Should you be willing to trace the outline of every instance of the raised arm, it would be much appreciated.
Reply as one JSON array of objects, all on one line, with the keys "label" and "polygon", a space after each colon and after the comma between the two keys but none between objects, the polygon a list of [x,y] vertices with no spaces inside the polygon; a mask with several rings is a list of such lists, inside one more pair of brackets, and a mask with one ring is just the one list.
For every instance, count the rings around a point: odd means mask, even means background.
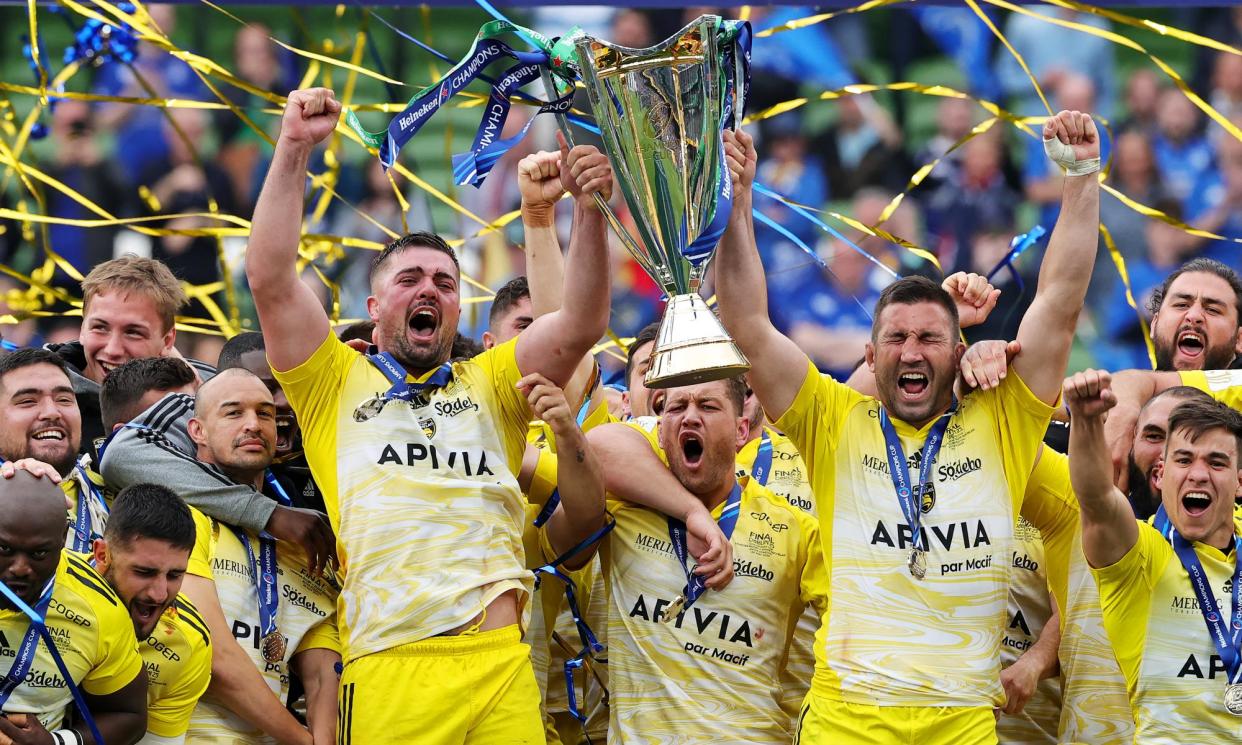
[{"label": "raised arm", "polygon": [[1141,409],[1152,397],[1167,389],[1181,384],[1180,375],[1175,372],[1157,372],[1145,370],[1126,370],[1112,374],[1111,387],[1116,400],[1115,406],[1110,410],[1104,425],[1104,435],[1112,460],[1114,480],[1120,490],[1128,491],[1128,457],[1133,445],[1138,420]]},{"label": "raised arm", "polygon": [[310,732],[297,721],[270,689],[257,668],[236,640],[220,605],[214,582],[199,576],[186,574],[181,591],[196,605],[207,624],[212,637],[212,675],[208,691],[228,709],[249,724],[270,736],[283,745],[313,745]]},{"label": "raised arm", "polygon": [[[544,151],[527,156],[518,163],[519,190],[522,196],[521,211],[525,243],[524,250],[533,319],[561,309],[563,302],[564,262],[555,222],[555,206],[565,192],[560,165],[560,154]],[[564,388],[566,399],[577,408],[592,393],[586,389],[592,380],[594,369],[594,359],[588,352],[579,362],[569,382]]]},{"label": "raised arm", "polygon": [[587,440],[594,448],[602,464],[607,491],[617,498],[643,506],[681,520],[687,525],[688,549],[698,564],[696,572],[707,577],[706,585],[714,589],[722,589],[733,577],[732,547],[703,503],[683,486],[664,464],[643,435],[628,424],[614,423],[593,428],[587,435]]},{"label": "raised arm", "polygon": [[727,228],[717,249],[714,262],[714,277],[721,318],[725,328],[751,363],[750,382],[762,405],[774,422],[787,411],[802,386],[809,359],[796,344],[777,330],[769,317],[766,281],[756,241],[752,214],[753,204],[752,190],[757,158],[753,140],[749,134],[740,130],[724,132],[726,156],[734,189],[732,211]]},{"label": "raised arm", "polygon": [[612,170],[606,156],[593,147],[579,145],[570,150],[562,139],[560,174],[562,182],[574,197],[574,228],[564,275],[561,307],[537,318],[518,338],[515,351],[519,369],[524,375],[538,372],[560,387],[566,385],[583,358],[606,331],[610,308],[610,266],[605,218],[595,203],[594,194],[599,193],[606,200],[611,196]]},{"label": "raised arm", "polygon": [[1114,486],[1111,460],[1105,440],[1103,424],[1106,414],[1116,403],[1108,372],[1087,370],[1065,380],[1064,393],[1072,418],[1069,445],[1069,459],[1071,482],[1080,505],[1083,530],[1082,541],[1084,553],[1091,567],[1102,568],[1116,564],[1138,541],[1137,524],[1127,498]]},{"label": "raised arm", "polygon": [[1013,362],[1013,367],[1034,395],[1049,404],[1055,403],[1060,392],[1080,311],[1084,302],[1097,248],[1099,224],[1099,171],[1100,140],[1095,124],[1087,113],[1063,111],[1046,121],[1043,132],[1045,150],[1052,159],[1066,169],[1060,212],[1042,263],[1036,294],[1020,325],[1017,336],[1021,349]]},{"label": "raised arm", "polygon": [[264,184],[255,207],[246,259],[246,273],[265,340],[269,362],[278,370],[290,370],[308,359],[331,331],[328,317],[312,290],[299,279],[296,266],[303,218],[306,175],[312,149],[333,133],[342,108],[329,89],[314,88],[290,92],[281,122],[281,129]]},{"label": "raised arm", "polygon": [[[558,456],[556,476],[560,500],[546,526],[550,544],[557,555],[564,553],[603,527],[605,520],[605,489],[602,469],[594,452],[576,421],[575,414],[562,391],[542,376],[533,373],[519,381],[518,386],[527,397],[532,413],[550,426],[555,437]],[[590,558],[593,552],[585,551],[567,561],[568,569],[581,568]]]}]

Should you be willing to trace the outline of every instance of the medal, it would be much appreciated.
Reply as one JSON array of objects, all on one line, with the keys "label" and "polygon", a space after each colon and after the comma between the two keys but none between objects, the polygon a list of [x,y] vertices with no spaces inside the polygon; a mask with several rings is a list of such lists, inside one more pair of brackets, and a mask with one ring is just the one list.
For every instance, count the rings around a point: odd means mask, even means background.
[{"label": "medal", "polygon": [[1242,583],[1242,536],[1234,534],[1234,573],[1228,589],[1231,595],[1229,607],[1218,602],[1212,590],[1209,577],[1202,564],[1192,543],[1188,541],[1170,524],[1169,531],[1171,545],[1186,572],[1207,630],[1227,675],[1223,701],[1225,710],[1235,716],[1242,716],[1242,656],[1239,649],[1242,638],[1242,602],[1240,602],[1239,587]]},{"label": "medal", "polygon": [[918,580],[923,580],[926,575],[926,553],[923,549],[914,548],[911,552],[908,562],[908,568],[911,576]]},{"label": "medal", "polygon": [[1237,716],[1242,716],[1242,684],[1233,683],[1227,685],[1225,689],[1224,702],[1226,710],[1231,714]]},{"label": "medal", "polygon": [[[677,561],[682,567],[686,582],[681,593],[664,613],[663,623],[669,623],[697,601],[707,588],[704,578],[694,573],[698,563],[691,563],[687,546],[688,537],[685,524],[669,516],[667,521],[670,543]],[[721,509],[717,523],[726,540],[731,538],[740,512],[741,486],[735,482],[730,493]]]},{"label": "medal", "polygon": [[354,421],[359,423],[367,421],[381,413],[388,399],[381,395],[377,395],[357,406],[353,414]]},{"label": "medal", "polygon": [[264,660],[270,663],[277,663],[283,661],[287,647],[287,642],[277,629],[272,631],[263,637],[261,647]]},{"label": "medal", "polygon": [[666,624],[672,624],[685,607],[686,600],[684,595],[679,595],[663,612],[661,623]]}]

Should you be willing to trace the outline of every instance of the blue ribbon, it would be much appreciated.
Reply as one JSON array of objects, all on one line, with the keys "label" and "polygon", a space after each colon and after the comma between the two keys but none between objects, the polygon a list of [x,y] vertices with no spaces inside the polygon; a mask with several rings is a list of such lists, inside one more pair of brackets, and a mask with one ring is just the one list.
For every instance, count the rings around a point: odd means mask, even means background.
[{"label": "blue ribbon", "polygon": [[[687,542],[688,537],[686,527],[682,521],[667,517],[668,530],[672,547],[686,577],[686,584],[682,593],[684,600],[681,612],[685,612],[706,590],[705,580],[700,576],[693,573],[689,560]],[[731,539],[740,511],[741,487],[736,481],[716,522],[727,540]]]},{"label": "blue ribbon", "polygon": [[90,553],[94,538],[101,536],[93,530],[89,506],[89,501],[95,499],[107,509],[106,503],[95,484],[91,481],[84,468],[79,464],[75,469],[79,485],[79,492],[77,497],[72,550],[81,553]]},{"label": "blue ribbon", "polygon": [[[31,670],[37,652],[39,639],[39,624],[32,620],[18,648],[14,662],[7,674],[0,682],[0,711],[12,694],[25,679]],[[34,612],[41,618],[46,618],[46,613],[50,604],[54,582],[54,577],[46,585],[35,606]]]},{"label": "blue ribbon", "polygon": [[1171,542],[1174,530],[1163,504],[1158,507],[1153,519],[1153,526],[1166,540]]},{"label": "blue ribbon", "polygon": [[368,353],[367,358],[390,381],[391,387],[383,396],[385,401],[396,400],[408,402],[424,390],[446,386],[452,379],[452,365],[448,362],[443,364],[423,383],[413,383],[406,380],[407,372],[390,352]]},{"label": "blue ribbon", "polygon": [[1018,285],[1019,292],[1024,291],[1024,283],[1013,263],[1020,255],[1040,240],[1046,233],[1046,229],[1041,225],[1036,225],[1026,233],[1015,236],[1011,242],[1010,250],[986,276],[989,281],[1004,268],[1008,267]]},{"label": "blue ribbon", "polygon": [[895,428],[885,409],[880,407],[879,422],[886,444],[886,453],[892,482],[903,514],[912,534],[914,550],[923,550],[921,526],[921,492],[934,482],[932,468],[943,443],[943,436],[959,403],[954,396],[949,409],[938,419],[929,432],[922,448],[919,466],[919,496],[918,502],[910,484],[905,454]]},{"label": "blue ribbon", "polygon": [[277,630],[276,618],[279,602],[279,597],[276,589],[277,567],[277,549],[275,539],[265,533],[259,535],[260,552],[257,559],[246,531],[240,528],[232,527],[241,542],[247,554],[251,571],[254,578],[258,605],[261,640]]},{"label": "blue ribbon", "polygon": [[560,501],[559,489],[554,489],[549,496],[547,501],[538,514],[533,522],[533,526],[536,528],[542,527],[551,517]]},{"label": "blue ribbon", "polygon": [[[0,593],[16,608],[30,619],[31,627],[35,629],[48,650],[49,654],[66,684],[82,719],[87,725],[97,745],[105,745],[104,739],[99,731],[88,706],[79,688],[73,679],[46,627],[45,615],[33,609],[28,605],[4,583],[0,581]],[[50,600],[51,589],[54,581],[54,576],[44,591]],[[40,603],[44,602],[41,595]]]},{"label": "blue ribbon", "polygon": [[1242,656],[1239,651],[1239,643],[1242,639],[1242,605],[1239,601],[1239,587],[1242,582],[1242,536],[1234,535],[1234,553],[1235,569],[1232,581],[1231,623],[1222,616],[1224,610],[1217,602],[1199,558],[1192,545],[1174,529],[1172,533],[1173,548],[1189,577],[1196,596],[1199,608],[1216,649],[1228,674],[1228,682],[1235,685],[1242,677]]},{"label": "blue ribbon", "polygon": [[272,471],[269,468],[265,473],[265,482],[271,490],[279,504],[288,507],[293,506],[293,503],[287,494],[283,486],[277,479]]},{"label": "blue ribbon", "polygon": [[766,486],[773,461],[773,448],[768,431],[764,428],[751,470],[751,477],[761,485]]}]

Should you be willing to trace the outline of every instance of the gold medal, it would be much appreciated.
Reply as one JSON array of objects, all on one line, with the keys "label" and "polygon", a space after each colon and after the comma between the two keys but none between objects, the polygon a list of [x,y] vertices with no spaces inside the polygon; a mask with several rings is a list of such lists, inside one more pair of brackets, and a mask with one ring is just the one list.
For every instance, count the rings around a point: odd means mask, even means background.
[{"label": "gold medal", "polygon": [[269,663],[277,663],[283,661],[287,647],[287,643],[285,639],[280,633],[278,628],[263,637],[261,646],[264,659]]},{"label": "gold medal", "polygon": [[918,580],[923,580],[926,575],[926,552],[921,549],[915,548],[911,552],[908,562],[908,568],[911,576]]},{"label": "gold medal", "polygon": [[661,623],[666,624],[673,623],[684,607],[686,602],[684,595],[679,595],[663,612]]},{"label": "gold medal", "polygon": [[380,414],[388,400],[382,394],[377,395],[359,405],[355,410],[353,414],[353,418],[355,422],[364,422]]},{"label": "gold medal", "polygon": [[1226,685],[1224,697],[1224,704],[1227,711],[1231,714],[1237,716],[1242,716],[1242,684],[1235,683]]}]

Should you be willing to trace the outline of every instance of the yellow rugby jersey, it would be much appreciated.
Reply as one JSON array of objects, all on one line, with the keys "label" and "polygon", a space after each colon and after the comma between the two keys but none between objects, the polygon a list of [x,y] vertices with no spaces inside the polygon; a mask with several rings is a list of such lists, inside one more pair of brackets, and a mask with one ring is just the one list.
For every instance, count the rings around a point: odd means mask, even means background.
[{"label": "yellow rugby jersey", "polygon": [[[289,693],[290,659],[303,650],[322,648],[340,651],[336,622],[337,591],[327,579],[314,577],[306,566],[304,550],[299,546],[283,542],[277,543],[277,577],[279,601],[277,612],[277,628],[287,641],[283,659],[271,664],[263,658],[256,585],[252,574],[249,555],[232,527],[213,521],[210,562],[216,589],[224,615],[237,641],[262,675],[269,688],[280,701],[287,701]],[[193,713],[188,739],[196,743],[232,743],[238,740],[253,741],[262,734],[226,708],[209,691],[199,702]],[[256,553],[260,550],[257,535],[250,533],[249,540]]]},{"label": "yellow rugby jersey", "polygon": [[[813,607],[807,606],[799,620],[786,664],[782,672],[782,707],[791,718],[791,727],[796,726],[796,721],[814,673],[814,638],[820,624],[820,616]],[[776,494],[786,499],[789,504],[812,517],[817,517],[813,493],[807,475],[805,464],[796,448],[786,436],[770,428],[764,428],[772,445],[772,464],[766,486]],[[762,439],[757,437],[748,442],[738,453],[737,460],[739,477],[751,472]]]},{"label": "yellow rugby jersey", "polygon": [[[816,638],[816,670],[811,692],[830,700],[885,706],[999,706],[1004,696],[999,681],[999,646],[1004,625],[1014,528],[1024,493],[1052,408],[1035,397],[1012,370],[997,388],[966,395],[948,426],[923,506],[927,553],[927,578],[916,581],[906,567],[913,543],[889,476],[884,438],[878,420],[879,402],[821,375],[809,361],[803,385],[791,406],[774,425],[786,433],[806,462],[818,509],[831,601]],[[931,423],[920,431],[894,419],[913,481],[918,480],[917,462]]]},{"label": "yellow rugby jersey", "polygon": [[[132,682],[144,670],[129,612],[113,590],[87,562],[85,557],[66,549],[62,551],[46,616],[47,627],[71,677],[84,693],[96,696],[112,695]],[[4,714],[22,713],[35,715],[49,732],[59,728],[67,708],[73,706],[72,695],[44,642],[40,640],[32,666],[23,683],[16,687],[3,709]],[[29,626],[29,619],[18,610],[0,610],[0,669],[10,671]]]},{"label": "yellow rugby jersey", "polygon": [[[71,503],[68,510],[69,525],[66,535],[65,547],[88,554],[94,539],[102,537],[109,512],[111,495],[106,494],[102,476],[90,469],[83,467],[75,470],[60,482],[61,489],[66,495]],[[74,524],[79,502],[85,494],[89,527],[86,536],[77,537]],[[84,551],[74,546],[84,542],[88,548]]]},{"label": "yellow rugby jersey", "polygon": [[514,589],[527,598],[533,585],[522,548],[524,500],[517,483],[529,417],[527,402],[514,385],[520,378],[512,340],[473,358],[453,363],[450,384],[415,396],[410,402],[389,401],[377,416],[356,422],[355,409],[392,387],[382,373],[363,356],[330,335],[306,362],[289,371],[275,373],[298,416],[308,461],[334,528],[345,578],[340,597],[339,627],[346,660],[427,638],[469,622],[501,594]]},{"label": "yellow rugby jersey", "polygon": [[[1039,530],[1021,517],[1016,528],[1016,545],[1011,558],[1012,571],[1006,624],[1001,646],[1001,668],[1010,666],[1037,642],[1052,613],[1044,546]],[[997,724],[997,733],[1001,745],[1034,745],[1040,743],[1057,744],[1061,705],[1061,683],[1058,677],[1041,680],[1020,715],[1001,714]]]},{"label": "yellow rugby jersey", "polygon": [[148,680],[148,734],[166,738],[180,738],[187,732],[194,709],[209,685],[211,674],[210,632],[205,621],[187,597],[179,595],[173,605],[162,615],[153,632],[139,645]]},{"label": "yellow rugby jersey", "polygon": [[[725,742],[788,743],[790,720],[781,707],[781,674],[798,618],[808,603],[823,611],[825,579],[816,522],[753,480],[744,477],[740,513],[732,538],[736,577],[722,592],[709,591],[670,624],[661,623],[663,613],[684,588],[685,576],[670,543],[665,515],[623,502],[609,502],[616,525],[600,548],[610,605],[608,626],[610,709],[609,736],[619,742]],[[723,502],[712,513],[719,517]]]},{"label": "yellow rugby jersey", "polygon": [[[1227,676],[1202,618],[1189,577],[1170,544],[1152,526],[1139,521],[1139,540],[1121,560],[1109,567],[1093,570],[1099,587],[1104,624],[1127,685],[1136,730],[1135,742],[1170,745],[1242,739],[1242,719],[1228,713],[1223,704]],[[1228,607],[1236,557],[1197,542],[1193,544],[1217,601]]]},{"label": "yellow rugby jersey", "polygon": [[1217,400],[1237,410],[1242,410],[1242,370],[1213,370],[1209,371],[1186,371],[1178,373],[1182,385],[1190,386],[1207,393]]}]

